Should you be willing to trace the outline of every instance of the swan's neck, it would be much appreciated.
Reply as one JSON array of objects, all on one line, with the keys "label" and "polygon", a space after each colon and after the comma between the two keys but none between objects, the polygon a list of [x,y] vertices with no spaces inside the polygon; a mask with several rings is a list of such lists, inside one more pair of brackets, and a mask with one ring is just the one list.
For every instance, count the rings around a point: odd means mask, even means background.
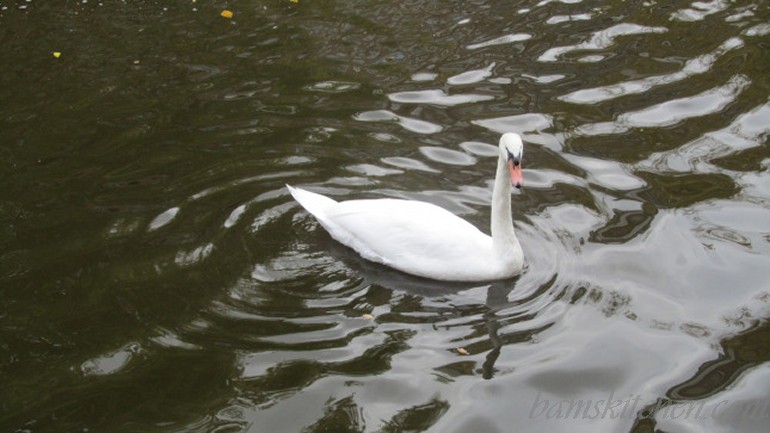
[{"label": "swan's neck", "polygon": [[497,254],[504,257],[512,254],[515,250],[520,249],[519,243],[514,232],[511,209],[511,182],[506,163],[503,158],[499,158],[496,176],[493,189],[491,211],[491,234],[493,241],[493,246]]}]

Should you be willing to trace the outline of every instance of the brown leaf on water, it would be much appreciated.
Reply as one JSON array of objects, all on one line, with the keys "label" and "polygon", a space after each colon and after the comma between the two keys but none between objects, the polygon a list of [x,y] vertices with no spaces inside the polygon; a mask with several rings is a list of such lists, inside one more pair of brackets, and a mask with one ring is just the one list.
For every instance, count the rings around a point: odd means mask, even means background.
[{"label": "brown leaf on water", "polygon": [[364,319],[369,320],[373,320],[374,318],[374,316],[370,314],[363,314],[361,317]]},{"label": "brown leaf on water", "polygon": [[222,17],[230,19],[233,17],[233,12],[229,10],[223,10],[220,14]]},{"label": "brown leaf on water", "polygon": [[468,355],[470,354],[466,349],[461,347],[457,349],[457,352],[462,355]]}]

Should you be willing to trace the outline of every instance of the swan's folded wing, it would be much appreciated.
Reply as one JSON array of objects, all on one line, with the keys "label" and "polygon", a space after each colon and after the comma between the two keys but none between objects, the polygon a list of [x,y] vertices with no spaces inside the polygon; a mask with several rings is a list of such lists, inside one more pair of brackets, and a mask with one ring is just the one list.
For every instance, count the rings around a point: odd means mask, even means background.
[{"label": "swan's folded wing", "polygon": [[411,273],[424,273],[425,269],[449,269],[489,259],[488,254],[491,250],[491,238],[480,231],[473,225],[442,208],[428,203],[393,199],[357,200],[337,203],[327,214],[327,223],[323,225],[335,239],[355,250],[365,258]]}]

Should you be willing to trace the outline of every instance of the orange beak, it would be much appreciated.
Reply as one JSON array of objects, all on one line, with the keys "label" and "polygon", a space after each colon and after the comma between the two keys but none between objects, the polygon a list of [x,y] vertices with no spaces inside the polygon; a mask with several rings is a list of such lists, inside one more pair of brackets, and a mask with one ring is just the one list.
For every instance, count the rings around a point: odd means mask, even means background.
[{"label": "orange beak", "polygon": [[520,189],[523,183],[523,175],[522,170],[521,163],[515,165],[513,160],[509,159],[508,163],[509,169],[512,185],[518,189]]}]

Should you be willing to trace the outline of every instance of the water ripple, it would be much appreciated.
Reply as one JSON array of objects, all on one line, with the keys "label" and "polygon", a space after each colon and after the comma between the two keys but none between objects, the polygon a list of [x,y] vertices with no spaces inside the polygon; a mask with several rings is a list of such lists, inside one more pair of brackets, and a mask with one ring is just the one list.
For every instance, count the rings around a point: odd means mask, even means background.
[{"label": "water ripple", "polygon": [[179,207],[172,207],[163,212],[154,218],[149,225],[149,230],[155,230],[168,224],[175,218],[180,209]]},{"label": "water ripple", "polygon": [[475,158],[465,153],[441,147],[433,147],[425,146],[420,148],[420,152],[430,159],[434,161],[452,165],[467,166],[473,165],[477,162]]},{"label": "water ripple", "polygon": [[743,33],[745,36],[754,37],[761,36],[765,36],[770,34],[770,24],[766,23],[761,23],[744,30]]},{"label": "water ripple", "polygon": [[325,81],[312,84],[304,87],[305,90],[316,92],[329,93],[342,93],[357,90],[361,87],[360,83],[355,82],[333,81]]},{"label": "water ripple", "polygon": [[480,82],[492,75],[492,72],[496,64],[493,62],[487,67],[480,69],[467,71],[450,77],[447,79],[447,83],[451,85],[466,85]]},{"label": "water ripple", "polygon": [[736,100],[738,96],[751,84],[750,79],[743,75],[735,75],[729,79],[726,84],[689,97],[669,100],[641,110],[621,114],[616,121],[583,125],[575,129],[574,134],[588,136],[614,134],[620,134],[628,131],[632,128],[659,127],[670,127],[689,119],[719,113]]},{"label": "water ripple", "polygon": [[378,110],[359,113],[353,117],[357,120],[365,122],[393,122],[412,132],[423,134],[434,134],[444,130],[441,126],[431,122],[397,115],[391,111],[385,110]]},{"label": "water ripple", "polygon": [[471,50],[475,50],[481,48],[504,44],[508,44],[518,42],[525,41],[533,37],[532,35],[527,33],[512,33],[514,34],[509,34],[495,38],[481,42],[472,44],[466,46],[467,49]]},{"label": "water ripple", "polygon": [[751,83],[750,79],[744,75],[735,75],[729,79],[727,83],[722,86],[711,89],[690,97],[666,101],[648,108],[634,112],[626,113],[619,116],[618,123],[630,127],[664,127],[674,125],[687,119],[720,112],[737,98]]},{"label": "water ripple", "polygon": [[472,123],[496,132],[502,133],[510,131],[527,132],[541,131],[552,126],[553,122],[553,118],[551,115],[539,113],[529,113],[482,120],[474,120]]},{"label": "water ripple", "polygon": [[737,153],[743,150],[757,147],[761,141],[761,137],[770,134],[770,101],[757,107],[739,116],[727,126],[718,130],[709,132],[671,151],[654,153],[647,160],[641,161],[636,165],[641,169],[653,169],[659,172],[703,172],[714,171],[710,167],[713,160]]},{"label": "water ripple", "polygon": [[687,61],[681,71],[663,75],[652,76],[637,80],[629,81],[587,89],[583,89],[558,97],[562,101],[578,104],[595,104],[629,95],[645,93],[657,87],[674,83],[709,71],[717,60],[728,52],[745,45],[740,38],[735,37],[729,39],[711,53],[700,56]]},{"label": "water ripple", "polygon": [[387,158],[382,158],[382,162],[386,164],[407,170],[415,170],[434,173],[438,173],[440,171],[433,168],[418,160],[412,158],[402,157],[385,157]]},{"label": "water ripple", "polygon": [[713,0],[710,2],[697,1],[692,3],[690,8],[684,8],[672,13],[671,18],[673,20],[688,22],[700,21],[704,19],[708,16],[725,10],[729,7],[729,3],[724,0]]},{"label": "water ripple", "polygon": [[622,23],[594,33],[589,40],[578,44],[551,48],[544,52],[538,59],[538,61],[545,62],[556,62],[563,55],[574,51],[597,50],[602,50],[610,47],[616,44],[615,38],[625,36],[655,33],[663,33],[668,30],[664,27],[652,27],[635,24],[626,23]]},{"label": "water ripple", "polygon": [[389,99],[394,102],[409,104],[430,104],[444,106],[453,106],[463,104],[485,101],[495,99],[491,96],[478,94],[459,94],[447,95],[443,90],[424,90],[420,91],[399,92],[388,95]]},{"label": "water ripple", "polygon": [[546,24],[551,24],[549,25],[557,24],[565,22],[582,21],[590,20],[593,17],[591,13],[580,13],[582,14],[564,15],[555,15],[550,17],[546,20]]}]

